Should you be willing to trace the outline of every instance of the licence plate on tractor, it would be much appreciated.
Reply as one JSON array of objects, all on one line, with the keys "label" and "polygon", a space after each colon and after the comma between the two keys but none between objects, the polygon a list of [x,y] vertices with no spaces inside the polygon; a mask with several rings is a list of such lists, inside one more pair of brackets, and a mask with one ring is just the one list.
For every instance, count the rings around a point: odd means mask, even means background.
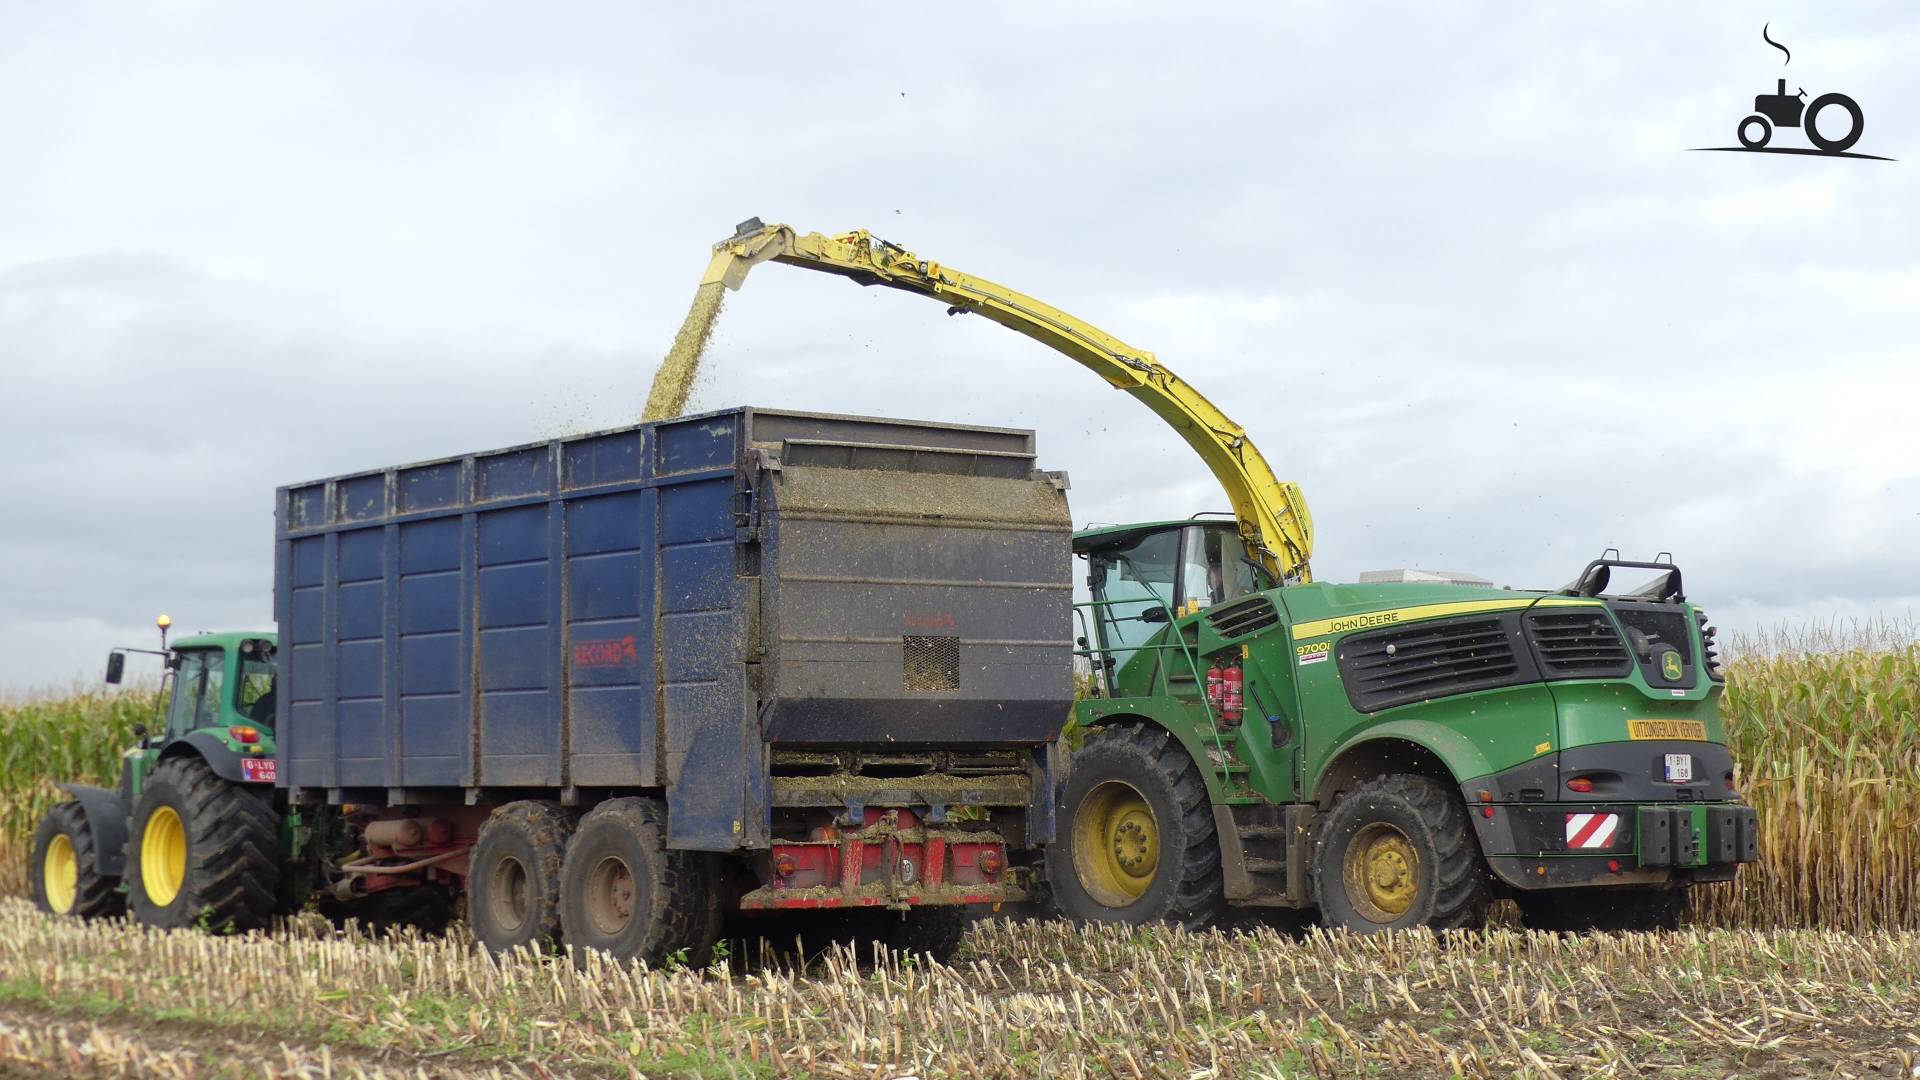
[{"label": "licence plate on tractor", "polygon": [[1665,777],[1668,782],[1680,783],[1691,782],[1693,778],[1693,755],[1683,753],[1675,754],[1664,754]]},{"label": "licence plate on tractor", "polygon": [[245,781],[271,783],[277,781],[277,758],[242,758],[240,762],[242,774]]}]

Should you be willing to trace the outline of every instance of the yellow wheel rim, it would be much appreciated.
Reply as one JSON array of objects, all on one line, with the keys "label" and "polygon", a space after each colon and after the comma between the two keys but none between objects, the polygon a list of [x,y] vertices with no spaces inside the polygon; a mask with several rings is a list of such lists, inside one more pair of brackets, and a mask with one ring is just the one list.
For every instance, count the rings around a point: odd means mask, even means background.
[{"label": "yellow wheel rim", "polygon": [[64,833],[57,833],[51,840],[44,856],[42,877],[44,893],[49,906],[56,914],[66,914],[72,911],[77,896],[78,866],[76,855],[70,838]]},{"label": "yellow wheel rim", "polygon": [[157,907],[167,907],[177,898],[185,879],[187,856],[187,838],[184,826],[177,812],[170,807],[160,806],[150,815],[144,828],[140,854],[141,883],[148,899]]},{"label": "yellow wheel rim", "polygon": [[1125,908],[1139,899],[1152,884],[1157,870],[1160,844],[1157,819],[1142,793],[1127,782],[1105,781],[1094,788],[1075,812],[1072,829],[1073,861],[1079,882],[1092,899],[1110,908]]},{"label": "yellow wheel rim", "polygon": [[1376,822],[1363,827],[1348,846],[1343,862],[1343,877],[1349,899],[1358,913],[1369,921],[1385,924],[1398,920],[1410,910],[1419,895],[1420,856],[1409,837],[1397,827],[1384,822]]}]

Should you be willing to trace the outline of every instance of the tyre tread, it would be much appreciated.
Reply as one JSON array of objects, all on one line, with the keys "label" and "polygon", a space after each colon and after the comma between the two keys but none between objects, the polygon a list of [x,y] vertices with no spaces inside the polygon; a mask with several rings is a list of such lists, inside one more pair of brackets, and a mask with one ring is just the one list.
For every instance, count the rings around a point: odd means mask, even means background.
[{"label": "tyre tread", "polygon": [[56,832],[67,835],[73,847],[77,866],[76,890],[73,906],[67,914],[83,919],[110,917],[124,913],[126,896],[119,890],[120,878],[97,873],[96,844],[91,826],[81,805],[76,799],[58,803],[43,819],[34,836],[31,851],[31,896],[41,910],[52,913],[44,892],[43,880],[45,852]]},{"label": "tyre tread", "polygon": [[[186,755],[162,759],[149,775],[135,814],[136,825],[129,840],[127,881],[130,904],[138,921],[152,925],[178,927],[202,923],[213,931],[242,931],[267,927],[279,911],[278,887],[281,873],[279,817],[270,803],[244,785],[220,778],[202,758]],[[189,861],[180,896],[163,908],[148,901],[140,878],[140,850],[145,821],[158,800],[147,796],[157,787],[171,787],[181,798],[182,823],[188,833]]]}]

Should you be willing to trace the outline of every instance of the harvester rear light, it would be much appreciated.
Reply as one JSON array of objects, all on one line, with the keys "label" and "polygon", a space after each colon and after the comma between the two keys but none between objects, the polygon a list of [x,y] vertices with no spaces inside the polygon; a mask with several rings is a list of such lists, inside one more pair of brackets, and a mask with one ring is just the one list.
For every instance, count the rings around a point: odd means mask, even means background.
[{"label": "harvester rear light", "polygon": [[249,726],[230,726],[229,735],[239,743],[251,745],[259,742],[260,734],[258,730]]},{"label": "harvester rear light", "polygon": [[1575,777],[1567,780],[1566,785],[1569,790],[1578,793],[1589,793],[1593,791],[1594,783],[1590,777]]}]

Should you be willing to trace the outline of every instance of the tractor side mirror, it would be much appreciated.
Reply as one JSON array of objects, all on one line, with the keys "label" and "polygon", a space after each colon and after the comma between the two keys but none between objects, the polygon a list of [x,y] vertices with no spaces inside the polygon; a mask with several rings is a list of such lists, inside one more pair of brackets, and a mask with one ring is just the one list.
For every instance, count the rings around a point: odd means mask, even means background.
[{"label": "tractor side mirror", "polygon": [[1138,617],[1139,621],[1150,623],[1165,623],[1169,621],[1170,617],[1167,609],[1159,607],[1146,608]]},{"label": "tractor side mirror", "polygon": [[119,685],[123,680],[126,657],[124,653],[119,651],[112,651],[109,655],[105,676],[105,682],[111,685]]}]

